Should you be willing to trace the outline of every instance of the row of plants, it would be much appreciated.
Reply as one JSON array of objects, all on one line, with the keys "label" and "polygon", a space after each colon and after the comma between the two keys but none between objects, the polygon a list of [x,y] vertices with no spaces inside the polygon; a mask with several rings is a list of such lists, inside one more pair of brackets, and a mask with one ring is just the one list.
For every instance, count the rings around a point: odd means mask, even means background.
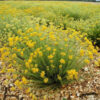
[{"label": "row of plants", "polygon": [[[96,41],[96,45],[100,46],[100,14],[99,10],[100,6],[98,4],[98,6],[94,4],[81,3],[77,3],[63,2],[65,3],[59,2],[58,1],[56,6],[54,1],[53,3],[53,1],[49,3],[47,2],[35,2],[34,4],[26,1],[27,2],[22,2],[20,5],[19,2],[13,3],[15,2],[5,2],[3,6],[1,2],[1,12],[0,10],[1,15],[8,15],[12,16],[16,18],[16,17],[20,16],[20,18],[26,16],[33,16],[39,19],[39,20],[41,24],[41,19],[44,19],[48,26],[50,22],[53,22],[58,28],[62,26],[65,31],[68,28],[72,28],[83,33],[85,33],[84,32],[88,34],[88,38],[94,42],[95,43]],[[16,7],[15,5],[16,3]]]}]

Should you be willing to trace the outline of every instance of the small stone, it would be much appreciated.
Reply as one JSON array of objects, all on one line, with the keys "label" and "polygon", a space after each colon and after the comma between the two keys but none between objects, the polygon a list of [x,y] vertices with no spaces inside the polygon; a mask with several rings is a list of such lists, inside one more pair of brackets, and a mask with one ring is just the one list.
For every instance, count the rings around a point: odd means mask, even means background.
[{"label": "small stone", "polygon": [[15,86],[13,84],[9,84],[10,88],[11,87]]},{"label": "small stone", "polygon": [[70,99],[76,98],[73,96],[69,96],[72,98]]},{"label": "small stone", "polygon": [[84,71],[88,71],[88,68],[86,67],[85,66]]},{"label": "small stone", "polygon": [[80,95],[80,93],[75,94],[79,97]]},{"label": "small stone", "polygon": [[19,99],[23,98],[23,95],[19,95]]}]

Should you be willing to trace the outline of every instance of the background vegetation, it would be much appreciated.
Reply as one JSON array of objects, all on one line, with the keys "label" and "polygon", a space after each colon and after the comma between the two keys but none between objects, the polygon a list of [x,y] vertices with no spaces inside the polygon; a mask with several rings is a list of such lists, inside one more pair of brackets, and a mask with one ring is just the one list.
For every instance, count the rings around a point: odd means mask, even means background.
[{"label": "background vegetation", "polygon": [[[54,22],[52,23],[58,27],[63,27],[64,30],[70,27],[71,28],[73,28],[78,31],[85,32],[88,34],[88,38],[90,39],[98,45],[100,45],[100,12],[100,5],[94,4],[81,3],[77,3],[77,4],[73,2],[56,2],[56,6],[55,4],[55,1],[49,2],[40,2],[42,1],[35,2],[31,2],[24,1],[26,2],[21,2],[21,5],[20,2],[1,2],[1,4],[0,5],[2,10],[0,11],[1,15],[0,15],[2,18],[2,14],[6,16],[7,20],[11,20],[10,16],[17,16],[19,20],[23,18],[20,17],[31,16],[38,18],[39,22],[39,23],[43,23],[40,21],[44,21],[48,26],[49,24],[49,22]],[[1,20],[0,23],[2,24],[4,21]],[[5,5],[2,5],[3,4]]]}]

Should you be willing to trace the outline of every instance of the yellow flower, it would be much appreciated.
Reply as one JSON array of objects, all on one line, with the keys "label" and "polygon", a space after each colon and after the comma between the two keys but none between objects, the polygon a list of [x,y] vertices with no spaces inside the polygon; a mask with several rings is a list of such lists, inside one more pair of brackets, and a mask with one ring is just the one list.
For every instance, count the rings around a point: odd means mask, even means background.
[{"label": "yellow flower", "polygon": [[59,65],[59,68],[62,68],[62,65]]},{"label": "yellow flower", "polygon": [[29,58],[28,61],[29,65],[32,61],[32,58]]},{"label": "yellow flower", "polygon": [[28,80],[24,77],[22,77],[22,82],[23,84],[27,84],[28,82]]},{"label": "yellow flower", "polygon": [[77,73],[75,69],[70,69],[72,70],[68,70],[67,73],[67,77],[65,77],[69,80],[78,79],[78,71]]},{"label": "yellow flower", "polygon": [[35,47],[33,46],[37,43],[35,42],[28,41],[26,44],[27,44],[29,48]]},{"label": "yellow flower", "polygon": [[61,64],[65,64],[66,63],[64,59],[60,59],[60,62]]},{"label": "yellow flower", "polygon": [[55,67],[52,63],[51,66],[52,68],[56,68]]},{"label": "yellow flower", "polygon": [[29,28],[26,32],[27,33],[34,31],[33,30],[33,28]]},{"label": "yellow flower", "polygon": [[85,51],[82,49],[80,51],[80,56],[84,56]]},{"label": "yellow flower", "polygon": [[59,75],[57,75],[58,80],[62,80],[61,76]]},{"label": "yellow flower", "polygon": [[90,55],[89,58],[92,59],[93,59],[93,55]]},{"label": "yellow flower", "polygon": [[49,55],[48,58],[48,59],[52,59],[53,57],[53,55]]},{"label": "yellow flower", "polygon": [[20,29],[16,32],[19,34],[23,33],[22,32],[22,30]]},{"label": "yellow flower", "polygon": [[42,51],[39,51],[38,53],[41,58],[43,55]]},{"label": "yellow flower", "polygon": [[43,95],[43,100],[48,100],[46,98],[48,97],[44,96]]},{"label": "yellow flower", "polygon": [[44,80],[44,83],[48,83],[48,78],[44,78],[43,82]]},{"label": "yellow flower", "polygon": [[29,70],[25,70],[24,74],[25,72],[25,75],[28,71]]},{"label": "yellow flower", "polygon": [[53,35],[49,35],[49,38],[52,40],[56,40],[56,37]]},{"label": "yellow flower", "polygon": [[35,64],[35,67],[38,67],[38,64]]},{"label": "yellow flower", "polygon": [[96,49],[93,49],[93,53],[96,54],[98,53]]},{"label": "yellow flower", "polygon": [[85,59],[84,62],[88,64],[91,62],[87,59]]},{"label": "yellow flower", "polygon": [[15,91],[16,90],[15,87],[11,87],[10,89],[11,91]]},{"label": "yellow flower", "polygon": [[93,63],[97,66],[99,66],[99,62],[97,61],[96,61]]},{"label": "yellow flower", "polygon": [[44,39],[47,37],[44,37],[40,38],[40,41],[46,40]]},{"label": "yellow flower", "polygon": [[23,51],[21,51],[21,56],[23,56]]},{"label": "yellow flower", "polygon": [[12,58],[16,58],[18,56],[14,53],[12,56]]},{"label": "yellow flower", "polygon": [[6,28],[10,27],[10,24],[6,24]]},{"label": "yellow flower", "polygon": [[37,100],[37,97],[34,95],[32,95],[32,100]]},{"label": "yellow flower", "polygon": [[40,37],[42,36],[42,33],[38,33],[37,36]]},{"label": "yellow flower", "polygon": [[68,47],[68,44],[65,44],[65,47]]},{"label": "yellow flower", "polygon": [[45,71],[42,71],[40,75],[42,79],[43,77],[44,79],[45,73]]},{"label": "yellow flower", "polygon": [[90,51],[88,51],[88,55],[90,59],[93,59],[93,53]]},{"label": "yellow flower", "polygon": [[70,36],[68,37],[72,39],[74,37],[72,35],[68,35]]},{"label": "yellow flower", "polygon": [[21,82],[18,80],[16,80],[14,84],[18,87],[21,87]]},{"label": "yellow flower", "polygon": [[66,56],[66,53],[64,52],[59,53],[62,55],[60,56]]},{"label": "yellow flower", "polygon": [[29,62],[26,62],[25,64],[27,68],[30,68],[30,66]]},{"label": "yellow flower", "polygon": [[38,30],[39,30],[39,24],[36,24],[36,25],[35,29]]},{"label": "yellow flower", "polygon": [[47,28],[47,27],[43,25],[42,27],[42,31],[46,30]]},{"label": "yellow flower", "polygon": [[7,70],[8,73],[15,72],[15,69],[11,68]]},{"label": "yellow flower", "polygon": [[67,42],[69,40],[66,38],[64,38],[64,41]]},{"label": "yellow flower", "polygon": [[28,88],[24,91],[27,93],[29,93],[31,90],[31,88]]},{"label": "yellow flower", "polygon": [[15,74],[13,74],[13,78],[16,79],[17,77],[17,75]]},{"label": "yellow flower", "polygon": [[100,62],[100,57],[98,60],[99,64]]},{"label": "yellow flower", "polygon": [[71,55],[68,56],[70,60],[74,57]]},{"label": "yellow flower", "polygon": [[14,45],[14,41],[13,37],[11,37],[7,40],[9,40],[9,46],[13,46]]},{"label": "yellow flower", "polygon": [[55,61],[51,60],[50,59],[50,63],[53,63]]},{"label": "yellow flower", "polygon": [[53,49],[54,53],[56,50],[57,49]]},{"label": "yellow flower", "polygon": [[49,47],[47,47],[46,50],[49,51],[52,49]]},{"label": "yellow flower", "polygon": [[33,73],[35,73],[39,71],[39,69],[37,68],[32,68]]}]

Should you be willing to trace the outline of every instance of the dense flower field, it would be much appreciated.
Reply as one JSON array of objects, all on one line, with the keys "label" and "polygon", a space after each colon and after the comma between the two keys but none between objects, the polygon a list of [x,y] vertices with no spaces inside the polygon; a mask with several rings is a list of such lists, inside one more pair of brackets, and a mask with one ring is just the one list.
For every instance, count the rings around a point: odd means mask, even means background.
[{"label": "dense flower field", "polygon": [[[98,52],[100,44],[100,5],[91,4],[83,3],[59,2],[55,3],[56,2],[20,2],[22,3],[16,2],[0,2],[0,60],[2,63],[3,68],[0,68],[0,73],[8,73],[7,78],[10,80],[5,80],[5,84],[9,84],[9,81],[14,78],[14,83],[15,87],[11,87],[12,91],[13,91],[17,88],[21,89],[25,88],[27,94],[28,93],[29,93],[31,97],[35,98],[35,96],[31,93],[32,89],[32,86],[35,85],[39,88],[40,87],[46,87],[50,86],[50,88],[55,88],[63,86],[76,80],[78,81],[80,78],[78,73],[81,68],[87,65],[96,58],[95,57],[99,56]],[[96,60],[98,61],[95,61],[96,66],[100,66],[100,59]]]}]

